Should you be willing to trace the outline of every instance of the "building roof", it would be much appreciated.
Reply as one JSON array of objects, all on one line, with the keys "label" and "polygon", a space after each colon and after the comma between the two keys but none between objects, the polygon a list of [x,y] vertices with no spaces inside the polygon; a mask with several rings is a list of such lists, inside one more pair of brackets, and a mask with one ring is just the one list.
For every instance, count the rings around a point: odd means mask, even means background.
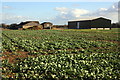
[{"label": "building roof", "polygon": [[89,21],[93,20],[102,19],[111,20],[106,18],[101,17],[97,18],[99,17],[96,18],[92,18],[84,19],[80,19],[68,21],[68,22],[72,22],[81,21]]},{"label": "building roof", "polygon": [[50,22],[45,22],[41,23],[41,25],[46,24],[53,24]]},{"label": "building roof", "polygon": [[94,20],[100,19],[111,20],[106,18],[100,17],[99,18],[91,19]]},{"label": "building roof", "polygon": [[33,23],[38,23],[39,25],[39,21],[25,21],[27,22],[22,22],[18,25],[24,25],[28,23],[35,22]]}]

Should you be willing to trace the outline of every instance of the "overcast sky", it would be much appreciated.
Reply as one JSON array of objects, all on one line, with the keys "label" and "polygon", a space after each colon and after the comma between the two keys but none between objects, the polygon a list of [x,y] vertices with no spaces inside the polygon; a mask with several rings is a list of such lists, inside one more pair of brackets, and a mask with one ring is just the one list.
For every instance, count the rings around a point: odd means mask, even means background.
[{"label": "overcast sky", "polygon": [[66,23],[70,20],[88,19],[99,17],[104,17],[112,20],[112,22],[118,22],[118,5],[117,0],[116,1],[116,2],[111,1],[107,2],[75,2],[76,0],[73,2],[29,2],[2,2],[2,13],[0,13],[0,16],[2,16],[2,22],[8,24],[15,23],[19,23],[23,21],[35,21],[33,20],[41,22],[49,21],[55,24],[68,24]]}]

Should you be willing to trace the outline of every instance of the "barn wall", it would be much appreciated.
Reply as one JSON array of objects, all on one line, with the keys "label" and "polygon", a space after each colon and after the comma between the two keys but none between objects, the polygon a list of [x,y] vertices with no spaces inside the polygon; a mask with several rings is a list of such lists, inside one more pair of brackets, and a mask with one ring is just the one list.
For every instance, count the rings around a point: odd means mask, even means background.
[{"label": "barn wall", "polygon": [[79,21],[79,29],[89,29],[91,26],[91,21],[89,20],[87,21]]},{"label": "barn wall", "polygon": [[44,24],[44,28],[52,28],[52,24],[46,23]]},{"label": "barn wall", "polygon": [[33,26],[23,26],[24,30],[25,29],[32,27]]},{"label": "barn wall", "polygon": [[95,19],[97,20],[92,20],[91,24],[91,28],[110,28],[111,26],[111,20],[103,19]]},{"label": "barn wall", "polygon": [[68,29],[77,29],[77,22],[73,21],[75,22],[68,22]]},{"label": "barn wall", "polygon": [[37,23],[32,22],[25,24],[25,26],[38,26],[40,24]]},{"label": "barn wall", "polygon": [[[81,29],[85,29],[96,28],[111,28],[111,20],[103,18],[98,18],[96,19],[90,20],[78,21],[74,21],[68,22],[68,28],[71,29],[79,29],[77,28]],[[79,25],[79,26],[78,27],[78,25]]]},{"label": "barn wall", "polygon": [[36,26],[41,26],[37,23],[32,22],[28,23],[24,25],[23,26],[24,29]]}]

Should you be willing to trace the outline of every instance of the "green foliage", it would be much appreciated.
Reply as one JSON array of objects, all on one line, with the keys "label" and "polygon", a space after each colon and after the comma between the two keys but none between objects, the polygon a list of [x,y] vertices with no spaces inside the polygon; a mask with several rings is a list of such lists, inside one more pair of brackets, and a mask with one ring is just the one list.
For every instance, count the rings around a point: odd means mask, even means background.
[{"label": "green foliage", "polygon": [[[29,57],[22,60],[22,58],[18,63],[14,64],[9,64],[5,61],[3,61],[3,67],[4,67],[8,67],[3,69],[3,72],[11,72],[15,74],[16,75],[12,75],[12,78],[15,79],[21,79],[19,80],[28,79],[36,79],[53,80],[67,80],[65,79],[72,80],[78,79],[99,80],[103,79],[110,80],[119,80],[120,78],[120,63],[119,56],[118,56],[120,53],[95,53],[87,54],[81,53],[79,54],[68,54],[50,55],[41,55],[37,57]],[[4,78],[6,78],[5,76]],[[7,66],[6,65],[7,63]]]},{"label": "green foliage", "polygon": [[10,38],[11,39],[9,39],[3,35],[2,41],[2,47],[3,45],[2,51],[5,52],[10,52],[15,54],[13,55],[20,55],[16,53],[20,51],[27,52],[32,57],[21,58],[17,59],[17,63],[9,63],[8,64],[9,60],[3,60],[2,63],[3,68],[2,70],[3,76],[3,80],[9,79],[20,80],[72,80],[102,80],[100,79],[107,80],[119,80],[120,78],[120,74],[119,76],[120,70],[120,55],[119,51],[120,47],[118,43],[116,42],[120,41],[119,34],[119,33],[111,31],[103,31],[105,30],[99,31],[101,30],[95,31],[89,31],[69,30],[31,30],[21,31],[15,30],[17,31],[3,31],[3,34],[4,34]]},{"label": "green foliage", "polygon": [[[26,51],[34,54],[34,52],[38,52],[42,54],[53,54],[60,53],[66,50],[65,54],[66,53],[68,53],[67,51],[75,50],[78,49],[78,51],[84,52],[88,51],[92,52],[97,51],[97,49],[101,50],[101,52],[105,50],[103,49],[109,49],[109,52],[114,51],[115,51],[116,47],[118,47],[118,44],[116,43],[112,43],[115,41],[119,41],[119,38],[117,34],[109,34],[109,35],[105,33],[93,32],[84,32],[83,34],[83,31],[71,31],[73,32],[67,31],[52,31],[54,30],[47,31],[49,30],[37,31],[32,30],[30,31],[4,31],[3,33],[12,39],[13,42],[4,36],[3,37],[2,44],[3,42],[3,51],[15,52],[16,51]],[[71,52],[74,53],[74,52],[75,51]],[[108,50],[107,51],[108,53]]]}]

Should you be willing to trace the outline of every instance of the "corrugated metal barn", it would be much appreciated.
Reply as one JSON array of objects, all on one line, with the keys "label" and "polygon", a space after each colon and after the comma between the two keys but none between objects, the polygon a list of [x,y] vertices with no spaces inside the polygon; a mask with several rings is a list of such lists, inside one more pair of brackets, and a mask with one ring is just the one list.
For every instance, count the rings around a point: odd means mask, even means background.
[{"label": "corrugated metal barn", "polygon": [[93,19],[91,22],[91,28],[111,28],[111,20],[105,18],[99,17],[101,18]]},{"label": "corrugated metal barn", "polygon": [[105,18],[99,17],[101,18],[98,18],[90,20],[85,20],[73,21],[69,21],[68,24],[68,28],[71,29],[85,29],[98,28],[111,28],[111,20]]}]

